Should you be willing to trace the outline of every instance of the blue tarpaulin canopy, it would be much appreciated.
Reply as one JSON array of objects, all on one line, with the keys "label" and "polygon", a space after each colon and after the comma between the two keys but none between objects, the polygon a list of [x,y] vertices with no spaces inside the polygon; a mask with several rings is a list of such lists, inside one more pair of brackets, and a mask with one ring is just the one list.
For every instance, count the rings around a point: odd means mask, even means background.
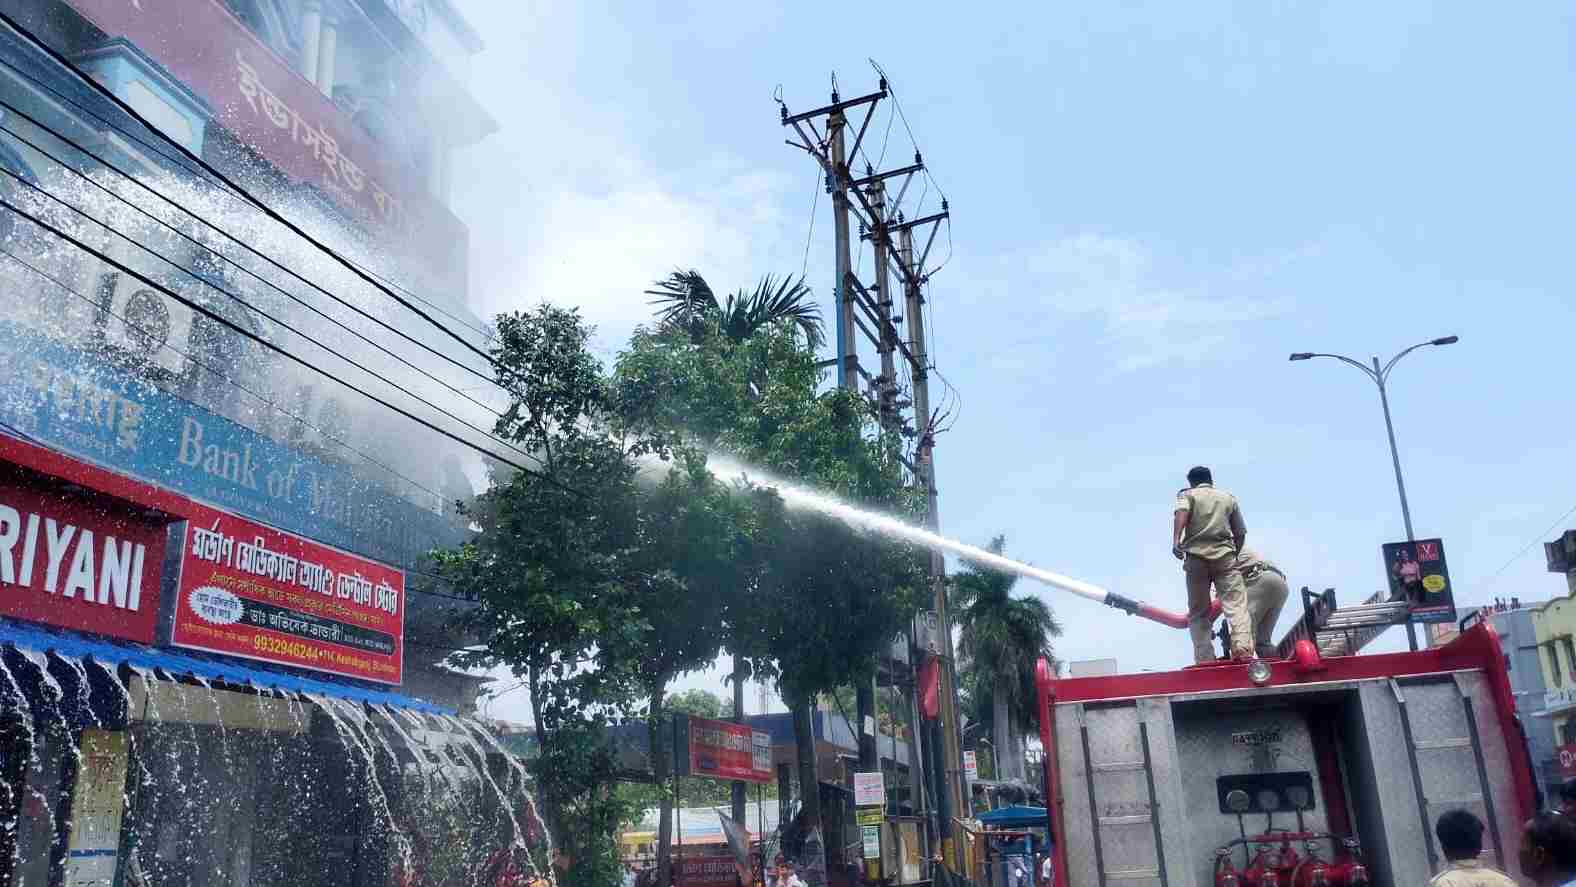
[{"label": "blue tarpaulin canopy", "polygon": [[233,686],[335,697],[376,705],[398,706],[426,713],[452,715],[453,710],[392,692],[309,678],[283,672],[153,648],[131,643],[106,641],[75,634],[19,625],[8,621],[0,621],[0,643],[31,651],[92,660],[112,669],[122,663],[146,670],[157,669],[175,678],[188,675]]},{"label": "blue tarpaulin canopy", "polygon": [[1035,828],[1044,827],[1048,824],[1046,808],[1021,805],[1015,805],[984,812],[977,817],[982,824],[995,828]]}]

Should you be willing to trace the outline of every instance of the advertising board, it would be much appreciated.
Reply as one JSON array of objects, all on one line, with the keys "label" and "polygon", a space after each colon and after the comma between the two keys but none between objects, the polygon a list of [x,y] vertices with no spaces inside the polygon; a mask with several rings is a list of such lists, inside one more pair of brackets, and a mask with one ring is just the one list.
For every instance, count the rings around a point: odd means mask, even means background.
[{"label": "advertising board", "polygon": [[171,641],[174,645],[390,684],[401,683],[405,583],[402,571],[223,512],[205,508],[189,522],[184,546]]},{"label": "advertising board", "polygon": [[876,806],[885,806],[884,785],[884,774],[880,771],[870,771],[868,772],[855,772],[854,778],[855,807]]},{"label": "advertising board", "polygon": [[0,615],[144,643],[155,641],[167,523],[146,516],[117,499],[84,493],[7,463],[0,463],[0,590]]},{"label": "advertising board", "polygon": [[749,725],[694,717],[688,719],[688,775],[763,783],[775,780],[771,758],[771,744],[769,734],[753,730]]},{"label": "advertising board", "polygon": [[1456,621],[1456,611],[1441,539],[1435,538],[1382,545],[1382,556],[1391,591],[1391,600],[1403,599],[1409,601],[1411,617],[1415,622],[1430,623],[1439,622],[1448,623]]}]

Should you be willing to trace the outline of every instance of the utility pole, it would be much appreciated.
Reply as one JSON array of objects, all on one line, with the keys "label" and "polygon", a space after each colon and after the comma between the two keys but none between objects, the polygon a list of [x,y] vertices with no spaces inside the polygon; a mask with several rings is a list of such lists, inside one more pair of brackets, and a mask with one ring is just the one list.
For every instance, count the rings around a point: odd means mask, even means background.
[{"label": "utility pole", "polygon": [[[897,335],[893,317],[888,267],[890,244],[887,237],[872,238],[874,257],[874,288],[879,328],[877,347],[882,372],[877,385],[877,399],[881,424],[887,430],[897,431],[897,380],[894,357]],[[877,227],[885,226],[887,213],[885,183],[877,179],[869,187],[869,200],[872,210],[872,220]],[[873,175],[875,171],[867,166],[867,175]]]},{"label": "utility pole", "polygon": [[[939,775],[937,799],[938,833],[943,836],[943,857],[955,872],[958,868],[955,861],[955,842],[950,816],[952,812],[965,813],[969,810],[961,768],[960,725],[957,707],[955,664],[953,659],[951,623],[946,593],[944,556],[933,548],[930,559],[932,590],[939,634],[938,645],[941,661],[940,714],[941,752],[946,772]],[[923,485],[926,498],[926,527],[934,532],[939,531],[938,497],[935,476],[933,415],[931,411],[928,386],[929,360],[925,334],[921,268],[924,260],[915,261],[911,226],[900,229],[900,261],[905,269],[905,305],[912,345],[913,375],[913,401],[920,434],[915,460],[917,481]]]},{"label": "utility pole", "polygon": [[[911,164],[884,171],[865,164],[865,175],[855,179],[850,173],[848,159],[859,156],[877,104],[890,96],[884,76],[876,92],[844,101],[833,89],[830,105],[794,115],[781,105],[781,122],[799,137],[787,143],[814,156],[826,176],[826,188],[832,197],[836,237],[837,363],[839,386],[858,393],[860,377],[869,379],[857,356],[859,333],[876,349],[880,358],[880,377],[870,381],[878,419],[883,430],[918,439],[913,461],[903,460],[926,500],[926,525],[934,531],[939,525],[933,454],[937,417],[929,402],[928,380],[931,365],[924,338],[922,288],[928,278],[927,261],[941,223],[950,217],[946,199],[942,199],[940,212],[905,221],[901,208],[916,175],[928,175],[917,148]],[[933,550],[930,565],[935,614],[937,618],[942,700],[938,720],[920,742],[920,729],[914,735],[932,778],[924,793],[932,800],[933,829],[947,869],[959,873],[958,840],[951,817],[969,811],[963,780],[950,620],[947,610],[944,558]],[[864,730],[867,715],[875,719],[873,676],[858,676],[855,683],[861,770],[879,768],[878,745]],[[850,214],[860,222],[861,240],[870,240],[874,255],[872,284],[867,288],[853,272],[849,232]],[[896,370],[899,354],[913,375],[913,402],[901,399]],[[892,276],[903,282],[907,318],[893,314]],[[860,109],[864,112],[849,144],[850,113]],[[928,237],[922,250],[915,252],[915,231],[928,229]],[[902,412],[912,405],[913,427],[908,427]],[[949,872],[936,870],[934,880],[946,884]],[[911,336],[900,336],[897,327],[906,320]],[[815,124],[824,117],[825,137]]]},{"label": "utility pole", "polygon": [[839,95],[834,90],[832,97],[834,110],[826,116],[831,168],[827,173],[827,182],[832,196],[836,245],[836,284],[834,292],[838,302],[837,346],[839,351],[838,386],[858,391],[858,370],[857,343],[853,334],[856,321],[853,294],[848,283],[852,275],[847,176],[835,171],[846,170],[845,140],[846,118],[839,107]]}]

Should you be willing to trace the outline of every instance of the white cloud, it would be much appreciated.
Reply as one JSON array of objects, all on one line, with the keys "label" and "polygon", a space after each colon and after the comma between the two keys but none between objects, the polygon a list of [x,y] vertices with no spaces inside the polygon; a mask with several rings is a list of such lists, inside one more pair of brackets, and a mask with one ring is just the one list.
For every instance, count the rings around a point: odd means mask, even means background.
[{"label": "white cloud", "polygon": [[1028,272],[1027,286],[1036,293],[1031,305],[1040,310],[1040,319],[1026,318],[1032,326],[1071,315],[1096,319],[1103,332],[1099,342],[1109,348],[1114,366],[1120,371],[1132,371],[1172,364],[1192,365],[1210,362],[1212,354],[1254,322],[1277,316],[1287,309],[1284,301],[1266,296],[1209,291],[1169,283],[1156,273],[1149,250],[1133,240],[1086,233],[1054,241],[1011,261]]},{"label": "white cloud", "polygon": [[598,327],[598,346],[605,351],[623,343],[636,325],[650,319],[652,310],[643,290],[676,267],[699,269],[718,290],[747,286],[767,265],[762,243],[771,243],[779,232],[779,180],[755,173],[717,173],[712,187],[692,197],[659,185],[652,176],[621,170],[607,180],[593,185],[570,185],[532,196],[531,220],[523,220],[515,249],[478,251],[475,299],[485,313],[522,309],[545,300],[560,305],[579,307],[587,320]]}]

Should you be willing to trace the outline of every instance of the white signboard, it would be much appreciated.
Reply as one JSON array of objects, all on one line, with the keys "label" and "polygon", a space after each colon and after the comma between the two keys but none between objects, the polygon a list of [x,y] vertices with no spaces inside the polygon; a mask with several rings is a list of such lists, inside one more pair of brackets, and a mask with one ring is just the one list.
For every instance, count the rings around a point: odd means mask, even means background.
[{"label": "white signboard", "polygon": [[855,772],[854,777],[855,805],[859,807],[868,806],[885,806],[884,787],[884,774],[878,771],[874,772]]},{"label": "white signboard", "polygon": [[754,770],[772,772],[772,746],[770,734],[760,731],[752,731],[752,766]]},{"label": "white signboard", "polygon": [[128,759],[125,733],[91,729],[82,732],[80,748],[81,761],[72,802],[72,817],[64,881],[65,887],[109,887],[115,882],[122,817],[124,812],[125,782]]},{"label": "white signboard", "polygon": [[880,859],[880,826],[871,825],[861,827],[863,851],[863,858],[867,860]]},{"label": "white signboard", "polygon": [[978,770],[977,755],[975,751],[966,751],[963,752],[963,762],[965,778],[969,782],[974,782],[978,780]]}]

